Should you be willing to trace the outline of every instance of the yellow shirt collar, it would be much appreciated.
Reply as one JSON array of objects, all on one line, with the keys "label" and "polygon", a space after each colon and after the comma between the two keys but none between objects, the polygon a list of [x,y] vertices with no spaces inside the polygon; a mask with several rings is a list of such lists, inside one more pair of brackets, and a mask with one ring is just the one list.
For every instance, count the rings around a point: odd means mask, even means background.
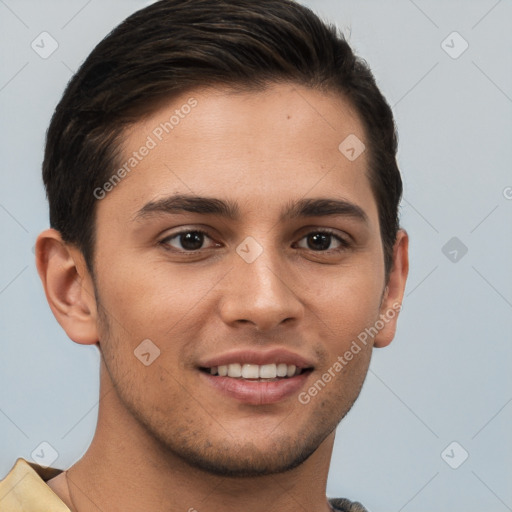
[{"label": "yellow shirt collar", "polygon": [[22,458],[18,458],[15,464],[5,478],[0,481],[0,510],[7,512],[47,512],[50,510],[53,512],[72,512],[45,482],[57,475],[62,471],[54,468],[45,468],[37,464],[29,462]]}]

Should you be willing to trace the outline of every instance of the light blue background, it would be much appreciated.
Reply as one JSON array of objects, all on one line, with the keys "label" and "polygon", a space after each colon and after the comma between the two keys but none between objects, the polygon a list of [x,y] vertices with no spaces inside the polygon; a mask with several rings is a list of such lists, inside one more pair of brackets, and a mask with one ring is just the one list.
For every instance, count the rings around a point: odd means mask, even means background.
[{"label": "light blue background", "polygon": [[[310,0],[305,2],[323,17],[335,22],[346,33],[356,52],[367,60],[395,113],[400,139],[399,160],[405,187],[401,221],[411,237],[411,270],[397,336],[390,347],[376,351],[360,399],[338,429],[327,494],[361,500],[371,512],[512,511],[512,348],[510,331],[512,315],[512,190],[512,86],[512,5],[510,1],[376,1]],[[68,340],[49,310],[35,268],[32,250],[37,233],[48,226],[47,206],[40,176],[44,137],[52,112],[72,74],[100,39],[125,17],[151,1],[48,1],[0,0],[1,67],[0,72],[0,219],[1,241],[0,290],[0,478],[6,474],[18,456],[27,458],[42,441],[48,441],[60,454],[53,467],[67,468],[83,455],[91,441],[97,420],[99,352],[93,347],[79,346]],[[60,47],[45,60],[31,49],[31,43],[43,30],[52,34]],[[440,455],[455,440],[470,454],[458,469],[452,469]],[[470,44],[467,50],[454,60],[440,44],[455,30]],[[441,250],[454,235],[468,247],[468,253],[454,264]]]}]

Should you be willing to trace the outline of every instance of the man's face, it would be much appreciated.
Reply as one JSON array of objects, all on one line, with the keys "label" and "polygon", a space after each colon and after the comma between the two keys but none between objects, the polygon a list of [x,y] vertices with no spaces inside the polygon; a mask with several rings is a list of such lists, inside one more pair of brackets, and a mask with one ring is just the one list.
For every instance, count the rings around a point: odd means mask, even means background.
[{"label": "man's face", "polygon": [[[274,85],[265,91],[233,94],[217,88],[190,91],[132,128],[126,136],[122,160],[128,160],[136,150],[142,159],[97,205],[95,255],[95,281],[100,313],[98,323],[100,346],[110,376],[123,405],[163,447],[199,467],[223,474],[266,474],[295,467],[317,449],[351,407],[359,393],[369,365],[372,339],[339,370],[332,368],[360,333],[380,319],[384,287],[384,266],[377,207],[367,177],[367,152],[352,161],[337,148],[352,133],[364,142],[363,127],[354,112],[341,98],[293,85]],[[201,213],[172,208],[172,198],[177,194],[203,197],[236,205],[232,219],[205,207]],[[333,215],[332,207],[296,214],[302,202],[321,199],[350,203]],[[313,396],[308,391],[330,368],[332,378]],[[263,381],[238,376],[239,365],[246,376],[271,376]],[[173,128],[166,133],[160,126],[174,115]],[[197,102],[193,108],[180,108],[192,98]],[[140,146],[150,148],[142,158]]]}]

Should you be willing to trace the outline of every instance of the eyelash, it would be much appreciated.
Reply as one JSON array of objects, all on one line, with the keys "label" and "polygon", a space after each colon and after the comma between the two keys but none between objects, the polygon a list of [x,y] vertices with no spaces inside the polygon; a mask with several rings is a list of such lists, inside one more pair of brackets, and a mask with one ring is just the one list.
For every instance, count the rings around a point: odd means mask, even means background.
[{"label": "eyelash", "polygon": [[[341,247],[335,248],[336,249],[320,250],[316,251],[311,249],[310,251],[314,253],[324,253],[341,252],[351,248],[351,243],[330,230],[325,228],[310,231],[300,238],[302,240],[313,234],[321,234],[331,236],[339,242]],[[187,229],[173,234],[163,239],[159,242],[166,250],[189,254],[195,254],[208,249],[186,250],[183,249],[169,248],[168,242],[188,233],[196,233],[204,235],[211,239],[207,231],[198,228],[196,229]]]}]

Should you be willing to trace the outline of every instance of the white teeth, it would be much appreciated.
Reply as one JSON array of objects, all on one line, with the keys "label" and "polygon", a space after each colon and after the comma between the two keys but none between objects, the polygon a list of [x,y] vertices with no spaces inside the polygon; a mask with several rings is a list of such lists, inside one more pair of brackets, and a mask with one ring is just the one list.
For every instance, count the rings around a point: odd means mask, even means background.
[{"label": "white teeth", "polygon": [[242,376],[242,369],[240,364],[236,363],[234,364],[229,364],[228,367],[228,376],[231,377],[238,378]]},{"label": "white teeth", "polygon": [[301,373],[302,369],[298,368],[294,365],[288,365],[284,363],[259,365],[253,364],[245,364],[234,363],[227,365],[221,365],[212,367],[208,370],[211,375],[217,375],[223,377],[227,376],[234,378],[257,379],[271,379],[287,377],[292,377]]},{"label": "white teeth", "polygon": [[276,378],[277,374],[277,369],[275,364],[269,364],[265,365],[261,365],[259,368],[259,378]]},{"label": "white teeth", "polygon": [[277,365],[277,377],[285,377],[287,374],[287,366],[285,363],[281,363]]},{"label": "white teeth", "polygon": [[259,378],[259,369],[258,365],[250,364],[244,364],[242,368],[242,377],[248,379],[255,379]]}]

